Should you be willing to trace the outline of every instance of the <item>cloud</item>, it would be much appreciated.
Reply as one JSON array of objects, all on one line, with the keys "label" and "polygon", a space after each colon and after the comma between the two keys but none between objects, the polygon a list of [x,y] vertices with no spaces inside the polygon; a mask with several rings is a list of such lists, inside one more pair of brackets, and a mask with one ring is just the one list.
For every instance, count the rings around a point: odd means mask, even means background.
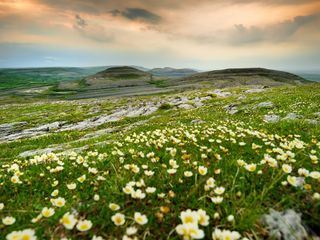
[{"label": "cloud", "polygon": [[75,19],[76,17],[76,25],[82,28],[86,27],[87,26],[87,22],[82,18],[81,17],[80,15],[76,14]]},{"label": "cloud", "polygon": [[89,39],[93,40],[97,42],[109,42],[113,41],[113,35],[107,32],[103,26],[96,24],[89,24],[88,21],[83,18],[78,14],[76,14],[75,17],[74,26],[73,24],[74,29],[78,31],[81,35]]},{"label": "cloud", "polygon": [[232,28],[219,30],[214,31],[210,33],[201,34],[197,35],[181,36],[177,35],[179,37],[186,38],[186,37],[200,43],[213,44],[213,43],[226,45],[227,44],[235,46],[248,45],[262,43],[268,43],[275,44],[288,41],[294,40],[298,41],[302,36],[297,34],[299,31],[309,27],[312,30],[308,32],[316,33],[318,27],[320,23],[320,14],[311,14],[313,15],[300,16],[296,16],[291,20],[287,20],[277,23],[264,26],[255,25],[251,26],[247,26],[241,23],[235,24]]},{"label": "cloud", "polygon": [[310,23],[315,23],[320,17],[320,15],[309,15],[307,16],[297,16],[290,20],[284,21],[277,24],[269,25],[265,27],[254,26],[248,27],[241,24],[236,24],[233,29],[230,33],[230,37],[229,42],[233,44],[244,44],[260,42],[264,41],[273,42],[278,42],[285,41],[292,37],[297,31],[306,25]]},{"label": "cloud", "polygon": [[120,15],[127,19],[135,21],[140,21],[145,22],[151,24],[158,24],[161,20],[162,18],[158,15],[151,12],[145,9],[139,8],[127,8],[123,11],[121,11],[117,9],[115,9],[109,12],[113,15],[111,16],[118,16]]}]

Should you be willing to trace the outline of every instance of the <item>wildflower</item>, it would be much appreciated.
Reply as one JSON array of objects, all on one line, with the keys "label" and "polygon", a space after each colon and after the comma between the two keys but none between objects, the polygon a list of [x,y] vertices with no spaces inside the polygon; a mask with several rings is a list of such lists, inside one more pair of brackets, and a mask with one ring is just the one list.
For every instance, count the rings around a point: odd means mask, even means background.
[{"label": "wildflower", "polygon": [[4,206],[4,203],[0,203],[0,211],[3,210]]},{"label": "wildflower", "polygon": [[134,217],[135,222],[139,224],[139,225],[143,225],[147,223],[148,221],[147,217],[145,216],[147,215],[142,215],[141,213],[137,212],[135,212]]},{"label": "wildflower", "polygon": [[194,174],[190,171],[185,171],[184,174],[185,177],[190,177]]},{"label": "wildflower", "polygon": [[78,230],[84,232],[82,231],[86,231],[90,229],[91,229],[92,225],[92,222],[89,220],[79,220],[76,226],[76,227]]},{"label": "wildflower", "polygon": [[114,203],[110,203],[109,206],[109,207],[112,211],[116,211],[120,209],[120,206],[119,205]]},{"label": "wildflower", "polygon": [[313,172],[310,172],[309,176],[314,179],[320,179],[320,172],[316,171],[311,171]]},{"label": "wildflower", "polygon": [[92,238],[92,240],[104,240],[104,238],[103,237],[94,235]]},{"label": "wildflower", "polygon": [[218,197],[213,197],[212,196],[211,201],[216,204],[220,204],[223,200],[223,197],[217,196]]},{"label": "wildflower", "polygon": [[237,159],[237,164],[241,167],[245,165],[246,164],[244,160],[239,159],[238,161]]},{"label": "wildflower", "polygon": [[282,166],[282,170],[286,173],[291,173],[292,171],[292,167],[291,166],[287,164],[283,164]]},{"label": "wildflower", "polygon": [[209,219],[210,219],[208,215],[205,213],[207,212],[201,209],[200,208],[197,212],[199,217],[198,223],[203,226],[208,226],[209,224]]},{"label": "wildflower", "polygon": [[214,189],[214,192],[218,195],[220,195],[224,193],[225,192],[225,188],[223,187],[218,187]]},{"label": "wildflower", "polygon": [[177,170],[173,168],[174,169],[168,169],[167,172],[172,175],[176,173]]},{"label": "wildflower", "polygon": [[234,216],[233,215],[229,215],[227,218],[227,221],[232,222],[234,221]]},{"label": "wildflower", "polygon": [[217,228],[213,231],[212,235],[212,239],[215,240],[236,240],[240,239],[241,235],[237,232],[236,231],[232,231],[232,232],[228,230],[221,230]]},{"label": "wildflower", "polygon": [[298,185],[297,178],[293,176],[290,176],[290,174],[287,178],[288,183],[289,183],[293,186],[297,187]]},{"label": "wildflower", "polygon": [[146,190],[147,193],[154,193],[156,190],[156,188],[154,187],[147,187]]},{"label": "wildflower", "polygon": [[5,225],[11,225],[15,223],[16,219],[14,217],[8,216],[3,218],[2,219],[2,223]]},{"label": "wildflower", "polygon": [[125,216],[123,214],[119,213],[116,214],[111,217],[111,219],[116,226],[120,226],[124,224],[125,222]]},{"label": "wildflower", "polygon": [[204,238],[204,234],[203,230],[199,229],[197,225],[195,224],[189,223],[185,223],[187,224],[179,224],[176,228],[176,232],[180,235],[182,235],[184,239],[200,239]]},{"label": "wildflower", "polygon": [[83,175],[78,178],[76,179],[81,183],[83,183],[86,179],[86,175]]},{"label": "wildflower", "polygon": [[187,224],[189,223],[194,224],[198,224],[199,218],[199,216],[197,212],[195,211],[193,211],[189,209],[185,211],[182,211],[180,215],[180,220],[181,218],[182,223]]},{"label": "wildflower", "polygon": [[51,194],[52,197],[56,197],[59,193],[59,190],[55,189],[57,190],[54,190]]},{"label": "wildflower", "polygon": [[60,220],[60,223],[64,225],[65,228],[69,230],[73,229],[75,225],[77,222],[77,220],[74,215],[69,213],[68,211],[67,214],[66,212]]},{"label": "wildflower", "polygon": [[199,166],[198,171],[200,175],[206,175],[207,173],[207,168],[203,166]]},{"label": "wildflower", "polygon": [[250,172],[254,172],[256,169],[256,164],[247,164],[246,166],[245,164],[245,169]]},{"label": "wildflower", "polygon": [[31,222],[34,223],[38,222],[43,216],[41,213],[37,216],[38,217],[32,218]]},{"label": "wildflower", "polygon": [[316,193],[313,194],[312,198],[315,200],[320,200],[320,194],[316,192]]},{"label": "wildflower", "polygon": [[21,183],[21,182],[18,176],[15,175],[11,177],[11,182],[15,184]]},{"label": "wildflower", "polygon": [[50,208],[44,207],[41,212],[42,216],[48,218],[54,215],[55,212],[53,208]]},{"label": "wildflower", "polygon": [[53,205],[54,206],[58,207],[62,207],[64,206],[66,201],[65,200],[64,198],[60,197],[59,197],[55,199],[51,199],[51,201]]},{"label": "wildflower", "polygon": [[74,190],[76,187],[77,186],[76,183],[69,183],[71,184],[67,184],[67,188],[70,190]]},{"label": "wildflower", "polygon": [[95,202],[96,201],[99,201],[100,200],[100,196],[97,194],[95,194],[93,198]]},{"label": "wildflower", "polygon": [[129,236],[136,234],[138,229],[135,227],[128,227],[126,230],[126,234]]},{"label": "wildflower", "polygon": [[32,229],[24,229],[26,230],[19,231],[15,231],[7,235],[6,238],[8,240],[35,240],[38,238],[35,235],[35,231]]}]

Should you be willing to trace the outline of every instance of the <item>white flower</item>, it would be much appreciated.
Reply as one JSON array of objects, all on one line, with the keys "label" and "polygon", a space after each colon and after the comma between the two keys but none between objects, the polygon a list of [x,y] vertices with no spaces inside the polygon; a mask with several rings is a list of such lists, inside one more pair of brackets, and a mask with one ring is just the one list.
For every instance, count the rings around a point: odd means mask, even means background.
[{"label": "white flower", "polygon": [[93,198],[95,202],[96,201],[99,201],[100,200],[100,196],[97,194],[95,194]]},{"label": "white flower", "polygon": [[213,231],[212,235],[212,239],[215,240],[236,240],[240,239],[241,235],[237,232],[236,231],[232,231],[232,232],[228,230],[221,230],[217,228]]},{"label": "white flower", "polygon": [[250,172],[254,172],[256,169],[256,164],[247,164],[246,166],[245,164],[245,169]]},{"label": "white flower", "polygon": [[5,225],[11,225],[15,223],[16,219],[14,217],[8,216],[3,218],[2,219],[2,223]]},{"label": "white flower", "polygon": [[67,188],[70,190],[74,190],[76,187],[77,186],[76,183],[69,183],[71,184],[67,184]]},{"label": "white flower", "polygon": [[186,224],[190,223],[194,224],[198,224],[199,219],[199,215],[198,214],[196,211],[193,211],[189,209],[185,210],[187,211],[182,211],[180,214],[180,218],[182,222],[182,223]]},{"label": "white flower", "polygon": [[223,200],[223,197],[217,196],[218,197],[213,197],[212,196],[211,201],[216,204],[220,204]]},{"label": "white flower", "polygon": [[291,166],[287,164],[283,164],[282,166],[282,170],[286,173],[291,173],[292,171],[292,167]]},{"label": "white flower", "polygon": [[116,214],[111,217],[111,219],[116,226],[120,226],[124,224],[125,222],[125,215],[121,214],[122,213],[118,213]]},{"label": "white flower", "polygon": [[53,208],[50,208],[44,207],[41,212],[42,216],[48,218],[54,215],[55,212]]},{"label": "white flower", "polygon": [[83,183],[86,179],[86,175],[83,175],[78,178],[76,179],[81,183]]},{"label": "white flower", "polygon": [[223,187],[218,187],[214,189],[214,191],[217,195],[221,195],[225,192],[225,188]]},{"label": "white flower", "polygon": [[89,220],[79,220],[76,227],[78,230],[84,232],[82,231],[86,231],[90,229],[91,229],[92,225],[92,222]]},{"label": "white flower", "polygon": [[60,197],[59,197],[55,199],[51,199],[51,204],[52,202],[53,206],[59,207],[63,207],[64,206],[66,201],[65,200],[64,198]]},{"label": "white flower", "polygon": [[202,175],[206,175],[207,173],[207,168],[203,166],[199,166],[198,169],[199,174]]},{"label": "white flower", "polygon": [[27,229],[20,231],[16,231],[12,232],[6,236],[6,239],[9,240],[35,240],[38,238],[35,235],[35,231],[32,229]]},{"label": "white flower", "polygon": [[184,239],[201,239],[205,237],[203,230],[199,229],[197,224],[187,223],[185,224],[181,224],[176,227],[176,229],[175,229],[178,234],[183,236]]},{"label": "white flower", "polygon": [[147,193],[154,193],[156,190],[156,188],[154,187],[147,187],[146,190]]},{"label": "white flower", "polygon": [[128,227],[126,230],[126,234],[129,236],[136,234],[138,229],[135,227]]},{"label": "white flower", "polygon": [[120,209],[120,206],[119,205],[114,203],[110,203],[109,206],[109,207],[112,211],[116,211]]},{"label": "white flower", "polygon": [[208,226],[209,224],[209,219],[210,219],[208,215],[205,213],[207,212],[201,209],[200,208],[197,212],[199,217],[198,223],[203,226]]},{"label": "white flower", "polygon": [[135,212],[134,217],[135,222],[139,224],[139,225],[143,225],[147,223],[148,221],[147,217],[145,216],[147,215],[142,215],[141,213],[137,212]]},{"label": "white flower", "polygon": [[234,216],[233,215],[229,215],[227,218],[228,223],[229,222],[233,222],[234,220]]},{"label": "white flower", "polygon": [[193,173],[190,171],[185,171],[184,174],[185,177],[189,177],[193,176]]},{"label": "white flower", "polygon": [[313,172],[310,172],[309,176],[314,179],[320,179],[320,172],[316,171],[311,171]]},{"label": "white flower", "polygon": [[67,214],[66,212],[60,220],[60,223],[64,225],[65,228],[69,230],[73,229],[75,225],[77,222],[77,220],[74,215],[69,213],[68,211]]}]

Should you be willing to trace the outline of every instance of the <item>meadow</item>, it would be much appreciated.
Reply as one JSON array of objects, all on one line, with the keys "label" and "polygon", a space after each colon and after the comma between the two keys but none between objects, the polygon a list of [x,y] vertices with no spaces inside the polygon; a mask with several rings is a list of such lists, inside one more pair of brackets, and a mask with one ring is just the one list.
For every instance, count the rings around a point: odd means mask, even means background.
[{"label": "meadow", "polygon": [[[199,239],[233,240],[242,239],[310,239],[319,234],[320,210],[320,85],[315,83],[301,86],[282,86],[251,93],[247,92],[248,87],[237,87],[224,89],[229,95],[222,97],[205,88],[177,93],[160,93],[155,95],[145,96],[64,101],[37,99],[16,99],[1,98],[3,103],[0,108],[0,125],[16,122],[23,122],[18,131],[58,121],[71,124],[108,114],[123,106],[160,101],[164,102],[156,111],[148,115],[125,117],[90,128],[60,131],[53,130],[41,135],[10,140],[0,141],[0,239],[16,240],[37,239],[182,239],[186,240]],[[169,99],[178,99],[184,97],[190,99],[189,108],[179,108],[171,105]],[[204,97],[203,105],[195,106],[191,99]],[[33,150],[35,154],[21,154]],[[228,109],[237,110],[231,113]]]}]

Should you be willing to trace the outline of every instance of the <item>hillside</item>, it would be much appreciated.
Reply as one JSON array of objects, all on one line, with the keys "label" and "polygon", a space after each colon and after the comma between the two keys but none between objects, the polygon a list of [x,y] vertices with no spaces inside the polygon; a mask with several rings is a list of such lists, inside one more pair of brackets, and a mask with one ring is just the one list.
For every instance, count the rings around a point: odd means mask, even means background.
[{"label": "hillside", "polygon": [[[127,96],[153,94],[178,91],[184,91],[187,89],[204,88],[213,86],[220,88],[241,86],[245,85],[266,86],[293,85],[311,82],[291,73],[259,68],[233,69],[217,70],[213,71],[197,73],[193,70],[187,69],[161,68],[157,68],[149,70],[142,67],[130,66],[109,66],[107,67],[75,68],[43,68],[21,69],[4,69],[0,70],[0,96],[11,96],[42,97],[70,99],[89,98],[108,96]],[[181,74],[184,77],[176,77]]]},{"label": "hillside", "polygon": [[185,239],[182,222],[194,220],[194,229],[201,233],[201,239],[212,239],[212,233],[218,234],[220,229],[227,237],[220,239],[272,239],[272,233],[289,240],[292,235],[300,235],[299,239],[317,239],[315,235],[320,235],[319,225],[320,217],[320,111],[320,83],[314,83],[258,89],[247,86],[219,89],[211,87],[175,93],[161,93],[151,96],[110,97],[106,98],[62,101],[33,99],[27,103],[23,97],[17,97],[15,102],[9,104],[0,98],[0,173],[1,177],[0,212],[1,223],[0,239],[15,239],[15,232],[27,229],[40,239],[134,239]]},{"label": "hillside", "polygon": [[80,79],[86,76],[94,74],[106,68],[107,67],[88,67],[84,68],[68,67],[51,67],[49,68],[24,68],[0,69],[0,90],[9,90],[17,88],[25,88],[46,86],[54,84],[63,81],[71,81]]},{"label": "hillside", "polygon": [[258,85],[275,86],[287,84],[291,84],[293,85],[306,83],[310,83],[310,82],[301,77],[297,75],[286,72],[267,69],[261,68],[231,68],[233,69],[228,69],[211,71],[199,73],[194,75],[179,79],[178,84],[185,83],[193,83],[206,82],[212,84],[217,87],[226,87],[246,85]]},{"label": "hillside", "polygon": [[189,76],[198,72],[192,69],[185,68],[179,69],[169,67],[166,67],[162,68],[153,68],[148,72],[155,76],[168,77],[176,77],[174,78],[180,77],[184,77]]}]

